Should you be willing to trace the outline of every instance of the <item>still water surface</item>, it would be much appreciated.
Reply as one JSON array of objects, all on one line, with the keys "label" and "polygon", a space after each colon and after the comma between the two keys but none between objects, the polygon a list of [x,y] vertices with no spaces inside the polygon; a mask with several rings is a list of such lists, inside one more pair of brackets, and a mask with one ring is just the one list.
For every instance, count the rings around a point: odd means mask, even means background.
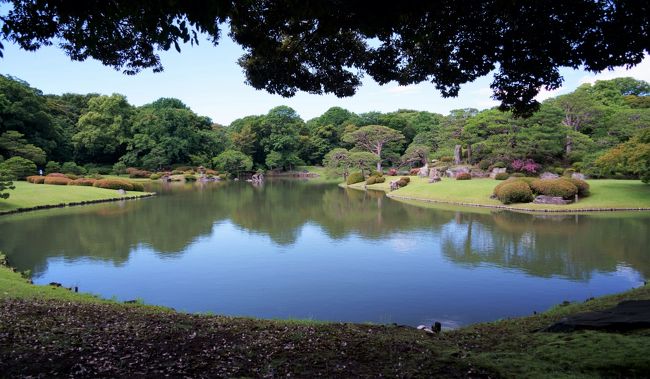
[{"label": "still water surface", "polygon": [[321,185],[291,180],[269,182],[258,188],[246,183],[228,183],[156,186],[159,196],[150,199],[41,211],[0,217],[0,247],[19,270],[32,270],[34,283],[60,282],[67,286],[79,286],[80,290],[122,300],[140,299],[149,304],[162,305],[185,311],[273,318],[290,318],[417,325],[440,321],[448,328],[475,322],[530,314],[566,300],[575,301],[631,289],[650,276],[650,214],[646,212],[575,215],[535,215],[472,208],[423,208],[388,199],[382,193],[345,190],[333,185]]}]

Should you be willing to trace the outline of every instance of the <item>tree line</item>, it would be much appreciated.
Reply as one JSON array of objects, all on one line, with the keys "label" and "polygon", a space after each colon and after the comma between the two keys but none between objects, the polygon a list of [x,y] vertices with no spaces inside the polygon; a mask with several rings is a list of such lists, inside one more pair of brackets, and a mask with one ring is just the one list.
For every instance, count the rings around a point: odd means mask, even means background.
[{"label": "tree line", "polygon": [[300,165],[329,164],[344,156],[352,167],[421,166],[431,159],[476,165],[484,169],[498,162],[508,164],[515,160],[530,160],[547,169],[574,168],[596,177],[619,177],[642,176],[648,169],[650,110],[650,84],[627,77],[581,85],[573,92],[546,100],[531,117],[521,118],[494,108],[480,111],[472,108],[453,110],[448,115],[405,109],[387,113],[375,112],[355,113],[339,107],[332,107],[318,117],[305,121],[291,107],[279,106],[262,115],[245,116],[227,125],[216,124],[207,117],[198,115],[179,99],[163,98],[142,106],[132,106],[123,95],[77,94],[47,95],[23,81],[9,76],[0,76],[0,160],[6,164],[13,156],[28,160],[39,168],[67,164],[80,166],[86,171],[111,171],[114,167],[137,167],[158,171],[179,164],[217,168],[229,162],[244,170],[290,170]]}]

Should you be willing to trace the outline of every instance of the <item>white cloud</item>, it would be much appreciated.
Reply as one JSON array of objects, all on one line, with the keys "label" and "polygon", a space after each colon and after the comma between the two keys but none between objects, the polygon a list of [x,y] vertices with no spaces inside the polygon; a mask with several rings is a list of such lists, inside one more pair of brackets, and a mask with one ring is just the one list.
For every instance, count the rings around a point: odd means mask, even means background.
[{"label": "white cloud", "polygon": [[398,95],[405,94],[417,93],[420,92],[420,88],[414,85],[402,86],[396,85],[386,89],[385,92]]},{"label": "white cloud", "polygon": [[643,61],[637,65],[629,69],[622,67],[618,67],[612,70],[608,70],[595,74],[588,74],[581,78],[580,84],[589,83],[593,83],[598,80],[608,80],[620,77],[632,77],[639,80],[650,82],[650,56],[646,55]]}]

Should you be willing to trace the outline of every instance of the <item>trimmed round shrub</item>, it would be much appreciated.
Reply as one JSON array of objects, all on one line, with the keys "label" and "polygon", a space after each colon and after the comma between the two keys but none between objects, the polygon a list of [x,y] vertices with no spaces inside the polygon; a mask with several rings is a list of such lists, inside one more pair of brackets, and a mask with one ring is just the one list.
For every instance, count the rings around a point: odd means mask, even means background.
[{"label": "trimmed round shrub", "polygon": [[386,179],[384,179],[386,178],[382,176],[380,177],[376,177],[375,182],[376,183],[384,183]]},{"label": "trimmed round shrub", "polygon": [[578,192],[578,188],[571,182],[565,179],[538,179],[531,182],[530,185],[531,188],[536,194],[557,197],[561,197],[565,199],[572,199]]},{"label": "trimmed round shrub", "polygon": [[18,156],[14,156],[6,160],[0,164],[0,169],[4,169],[8,171],[14,178],[21,180],[27,177],[36,173],[37,169],[36,164],[30,160]]},{"label": "trimmed round shrub", "polygon": [[406,181],[407,184],[410,183],[410,178],[408,177],[401,177],[400,180],[402,180]]},{"label": "trimmed round shrub", "polygon": [[403,187],[407,186],[409,183],[409,181],[408,181],[403,178],[399,179],[397,183],[400,188]]},{"label": "trimmed round shrub", "polygon": [[66,175],[61,173],[55,172],[53,173],[48,174],[45,176],[50,177],[67,177]]},{"label": "trimmed round shrub", "polygon": [[227,180],[228,178],[228,174],[226,173],[222,173],[218,175],[219,179],[222,180]]},{"label": "trimmed round shrub", "polygon": [[472,178],[470,173],[466,173],[464,172],[462,173],[461,173],[456,176],[456,180],[471,180],[471,178]]},{"label": "trimmed round shrub", "polygon": [[507,173],[499,173],[495,175],[495,180],[505,180],[509,178],[511,176]]},{"label": "trimmed round shrub", "polygon": [[44,182],[45,176],[33,175],[35,176],[29,176],[26,178],[27,182],[35,184],[43,184]]},{"label": "trimmed round shrub", "polygon": [[66,177],[54,177],[46,176],[44,180],[44,184],[55,185],[66,185],[70,182],[72,181],[72,180]]},{"label": "trimmed round shrub", "polygon": [[586,181],[579,179],[569,178],[563,179],[566,180],[570,182],[574,185],[575,185],[578,191],[577,194],[581,197],[586,197],[590,195],[590,186]]},{"label": "trimmed round shrub", "polygon": [[196,176],[195,176],[192,174],[185,174],[184,177],[185,181],[195,181],[197,180]]},{"label": "trimmed round shrub", "polygon": [[88,178],[78,178],[80,179],[71,180],[71,181],[67,183],[67,185],[84,186],[93,186],[94,184],[97,180],[96,179]]},{"label": "trimmed round shrub", "polygon": [[520,180],[509,180],[500,184],[496,187],[494,192],[496,196],[503,204],[522,203],[532,202],[533,198],[533,193],[528,184]]},{"label": "trimmed round shrub", "polygon": [[98,180],[92,186],[99,188],[119,190],[120,189],[127,191],[131,191],[134,190],[134,186],[132,182],[126,180],[116,179],[104,179]]},{"label": "trimmed round shrub", "polygon": [[354,172],[349,175],[346,181],[346,184],[350,185],[364,181],[364,177],[362,173],[360,172]]},{"label": "trimmed round shrub", "polygon": [[522,178],[526,176],[522,173],[514,173],[510,175],[510,177],[517,178]]},{"label": "trimmed round shrub", "polygon": [[118,162],[114,164],[112,168],[112,172],[117,175],[120,175],[126,173],[126,169],[127,169],[126,165],[122,162]]},{"label": "trimmed round shrub", "polygon": [[150,175],[149,179],[153,180],[157,180],[161,178],[162,175],[158,173],[154,173]]},{"label": "trimmed round shrub", "polygon": [[371,185],[376,183],[376,181],[377,177],[375,176],[370,176],[366,181],[366,185]]},{"label": "trimmed round shrub", "polygon": [[384,173],[380,172],[373,170],[372,172],[371,170],[370,176],[380,177],[384,175],[382,174]]},{"label": "trimmed round shrub", "polygon": [[66,173],[65,176],[66,177],[69,179],[74,180],[78,179],[78,176],[76,174],[70,173]]},{"label": "trimmed round shrub", "polygon": [[556,167],[551,170],[548,171],[551,171],[558,175],[563,175],[564,171],[564,168],[560,167]]},{"label": "trimmed round shrub", "polygon": [[175,169],[176,170],[172,170],[171,174],[174,175],[180,175],[184,173],[183,171]]}]

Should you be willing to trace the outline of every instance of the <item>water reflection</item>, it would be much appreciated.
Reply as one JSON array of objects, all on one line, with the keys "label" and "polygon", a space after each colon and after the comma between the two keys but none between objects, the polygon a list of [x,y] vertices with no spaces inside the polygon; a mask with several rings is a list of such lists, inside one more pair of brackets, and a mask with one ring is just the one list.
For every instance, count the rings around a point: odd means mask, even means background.
[{"label": "water reflection", "polygon": [[650,277],[650,258],[646,247],[650,245],[650,216],[644,213],[569,215],[534,215],[502,211],[425,209],[387,199],[381,192],[346,190],[330,185],[317,185],[296,181],[279,181],[256,187],[244,183],[179,185],[175,184],[156,187],[161,196],[152,199],[28,213],[0,218],[0,249],[8,254],[13,264],[22,270],[30,269],[36,275],[46,270],[48,257],[59,256],[70,262],[81,257],[109,261],[118,266],[129,259],[129,254],[138,246],[149,246],[161,257],[173,257],[183,253],[193,241],[212,234],[215,223],[229,221],[244,231],[268,236],[274,244],[290,246],[295,243],[305,224],[317,224],[330,239],[339,240],[351,235],[358,235],[365,239],[381,241],[404,232],[399,246],[393,245],[395,251],[407,251],[419,242],[407,232],[424,232],[439,239],[442,253],[453,262],[470,267],[485,264],[522,270],[529,274],[542,277],[559,276],[577,280],[588,280],[595,271],[614,272],[620,264],[629,265],[646,277]]}]

